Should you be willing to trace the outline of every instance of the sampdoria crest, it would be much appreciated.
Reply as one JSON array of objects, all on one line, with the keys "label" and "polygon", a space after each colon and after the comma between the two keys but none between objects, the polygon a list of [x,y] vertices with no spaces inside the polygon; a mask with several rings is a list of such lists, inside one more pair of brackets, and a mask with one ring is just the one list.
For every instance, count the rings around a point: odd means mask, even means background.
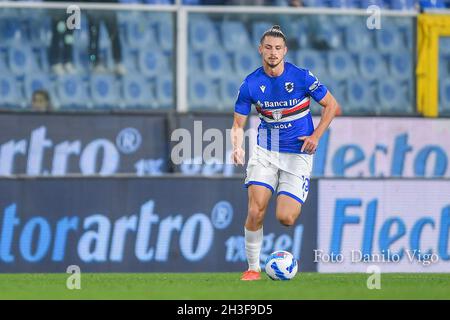
[{"label": "sampdoria crest", "polygon": [[272,115],[273,119],[277,121],[281,119],[282,117],[282,110],[274,110],[273,112],[272,110]]},{"label": "sampdoria crest", "polygon": [[292,82],[286,82],[285,84],[285,88],[288,93],[292,92],[294,89],[294,83]]}]

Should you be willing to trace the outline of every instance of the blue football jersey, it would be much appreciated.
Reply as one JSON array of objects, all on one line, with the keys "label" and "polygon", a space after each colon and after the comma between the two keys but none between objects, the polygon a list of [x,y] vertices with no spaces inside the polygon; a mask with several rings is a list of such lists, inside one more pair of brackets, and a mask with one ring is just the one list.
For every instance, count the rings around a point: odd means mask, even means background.
[{"label": "blue football jersey", "polygon": [[327,92],[327,88],[309,71],[298,67],[286,61],[283,73],[276,77],[267,76],[262,66],[246,77],[241,85],[235,107],[235,112],[246,116],[250,113],[252,104],[256,106],[261,122],[258,128],[258,145],[267,149],[281,152],[300,153],[303,142],[297,138],[304,136],[309,136],[314,132],[314,126],[309,108],[311,96],[317,102],[323,99]]}]

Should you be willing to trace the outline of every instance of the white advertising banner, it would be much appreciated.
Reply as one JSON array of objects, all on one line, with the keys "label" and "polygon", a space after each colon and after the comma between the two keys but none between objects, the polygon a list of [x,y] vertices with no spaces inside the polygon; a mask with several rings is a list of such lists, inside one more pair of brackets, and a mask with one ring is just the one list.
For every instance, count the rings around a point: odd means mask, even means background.
[{"label": "white advertising banner", "polygon": [[374,265],[378,266],[381,272],[450,272],[450,180],[356,180],[319,180],[318,217],[318,246],[314,253],[319,272],[366,272],[368,267]]},{"label": "white advertising banner", "polygon": [[[396,118],[375,117],[371,118],[337,117],[319,141],[319,146],[315,155],[313,173],[313,177],[450,177],[450,119]],[[252,118],[251,127],[255,129],[259,124],[258,116]],[[314,126],[318,125],[321,117],[314,117]],[[278,130],[290,130],[281,128]]]}]

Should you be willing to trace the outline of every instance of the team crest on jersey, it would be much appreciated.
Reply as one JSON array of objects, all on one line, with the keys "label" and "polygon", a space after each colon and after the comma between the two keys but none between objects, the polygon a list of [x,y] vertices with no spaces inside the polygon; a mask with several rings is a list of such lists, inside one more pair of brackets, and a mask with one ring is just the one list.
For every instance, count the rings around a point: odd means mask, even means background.
[{"label": "team crest on jersey", "polygon": [[285,84],[285,88],[288,93],[292,92],[294,89],[294,83],[292,82],[286,82]]},{"label": "team crest on jersey", "polygon": [[281,119],[282,117],[282,110],[276,110],[272,111],[272,116],[275,121],[277,121]]},{"label": "team crest on jersey", "polygon": [[261,84],[260,88],[263,93],[265,92],[266,86],[262,85]]}]

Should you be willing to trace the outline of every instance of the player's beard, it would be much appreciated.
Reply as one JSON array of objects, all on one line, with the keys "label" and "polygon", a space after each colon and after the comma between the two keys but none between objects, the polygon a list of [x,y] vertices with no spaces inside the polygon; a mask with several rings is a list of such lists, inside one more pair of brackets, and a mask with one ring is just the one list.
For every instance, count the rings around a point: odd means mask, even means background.
[{"label": "player's beard", "polygon": [[272,69],[276,68],[283,60],[281,59],[279,59],[277,63],[270,63],[270,60],[268,59],[265,61],[268,66]]}]

